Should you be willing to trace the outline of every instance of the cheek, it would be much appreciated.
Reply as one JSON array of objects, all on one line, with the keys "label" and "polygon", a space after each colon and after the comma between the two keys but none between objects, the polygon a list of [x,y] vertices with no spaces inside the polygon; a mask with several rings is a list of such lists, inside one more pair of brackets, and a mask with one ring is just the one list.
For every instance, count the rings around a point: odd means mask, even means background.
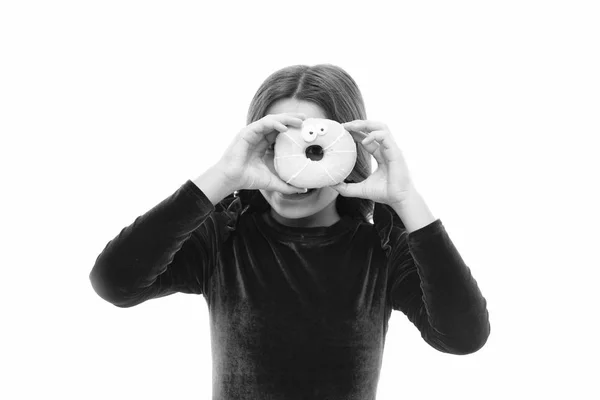
[{"label": "cheek", "polygon": [[321,189],[320,197],[328,201],[329,202],[335,200],[339,194],[338,192],[333,189],[329,187],[325,187]]},{"label": "cheek", "polygon": [[325,187],[324,189],[323,187],[315,200],[313,200],[313,207],[317,207],[317,208],[321,209],[327,206],[336,200],[339,193],[331,188]]}]

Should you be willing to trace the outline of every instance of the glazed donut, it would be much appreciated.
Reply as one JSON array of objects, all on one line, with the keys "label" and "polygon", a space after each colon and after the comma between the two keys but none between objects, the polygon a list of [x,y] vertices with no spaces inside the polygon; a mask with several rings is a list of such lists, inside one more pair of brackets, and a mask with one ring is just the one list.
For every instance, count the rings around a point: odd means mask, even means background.
[{"label": "glazed donut", "polygon": [[301,188],[321,188],[342,182],[353,170],[357,157],[356,145],[352,136],[341,124],[333,120],[318,118],[308,118],[304,120],[301,128],[289,127],[287,131],[277,134],[274,150],[274,167],[280,178],[289,184]]}]

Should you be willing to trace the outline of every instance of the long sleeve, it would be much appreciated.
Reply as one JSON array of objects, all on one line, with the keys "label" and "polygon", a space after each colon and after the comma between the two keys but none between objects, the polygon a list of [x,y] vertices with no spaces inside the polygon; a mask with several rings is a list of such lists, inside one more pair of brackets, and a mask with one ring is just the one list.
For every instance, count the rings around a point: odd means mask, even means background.
[{"label": "long sleeve", "polygon": [[486,300],[479,289],[477,283],[449,237],[440,219],[411,233],[407,233],[397,216],[393,216],[394,222],[387,232],[389,284],[388,291],[393,309],[402,311],[419,330],[423,339],[434,348],[443,352],[459,355],[474,353],[484,346],[490,334],[490,326]]},{"label": "long sleeve", "polygon": [[119,307],[131,307],[153,298],[161,297],[178,292],[200,294],[204,293],[207,282],[213,268],[220,241],[223,237],[222,216],[217,214],[213,205],[201,190],[189,180],[177,190],[177,191],[144,214],[136,218],[132,224],[122,229],[120,233],[108,243],[96,260],[89,276],[92,285],[97,294],[105,300]]}]

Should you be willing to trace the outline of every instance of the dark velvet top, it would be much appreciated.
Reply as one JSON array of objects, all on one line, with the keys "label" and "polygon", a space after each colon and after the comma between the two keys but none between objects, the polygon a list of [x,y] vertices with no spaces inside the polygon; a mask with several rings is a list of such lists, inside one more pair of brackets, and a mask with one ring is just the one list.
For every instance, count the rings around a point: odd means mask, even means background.
[{"label": "dark velvet top", "polygon": [[282,225],[268,213],[246,212],[239,197],[230,197],[227,204],[221,202],[215,207],[194,183],[188,179],[178,190],[123,229],[103,250],[90,273],[91,284],[99,296],[118,307],[132,307],[147,300],[177,293],[202,294],[209,308],[213,372],[213,400],[255,399],[268,400],[322,399],[333,400],[375,400],[388,323],[392,310],[400,310],[412,322],[426,343],[441,352],[463,355],[475,352],[485,344],[490,332],[486,301],[439,219],[409,234],[395,212],[387,206],[376,204],[373,224],[344,217],[332,226],[301,228]]}]

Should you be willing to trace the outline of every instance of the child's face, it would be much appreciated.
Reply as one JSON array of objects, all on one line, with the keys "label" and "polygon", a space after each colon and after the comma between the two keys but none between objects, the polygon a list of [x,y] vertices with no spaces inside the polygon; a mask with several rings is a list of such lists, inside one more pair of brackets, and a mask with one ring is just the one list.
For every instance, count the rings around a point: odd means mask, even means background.
[{"label": "child's face", "polygon": [[[286,219],[299,219],[306,218],[306,224],[315,225],[327,225],[340,219],[335,207],[335,201],[339,193],[330,187],[324,187],[316,190],[306,197],[296,198],[287,197],[278,192],[274,191],[260,190],[260,191],[273,210],[279,215],[284,223]],[[293,99],[282,99],[272,104],[267,111],[267,114],[289,113],[304,113],[307,118],[327,118],[323,109],[314,103]],[[278,175],[273,164],[273,153],[269,152],[265,157],[264,161],[273,174]],[[289,221],[291,225],[296,225],[301,221]]]}]

